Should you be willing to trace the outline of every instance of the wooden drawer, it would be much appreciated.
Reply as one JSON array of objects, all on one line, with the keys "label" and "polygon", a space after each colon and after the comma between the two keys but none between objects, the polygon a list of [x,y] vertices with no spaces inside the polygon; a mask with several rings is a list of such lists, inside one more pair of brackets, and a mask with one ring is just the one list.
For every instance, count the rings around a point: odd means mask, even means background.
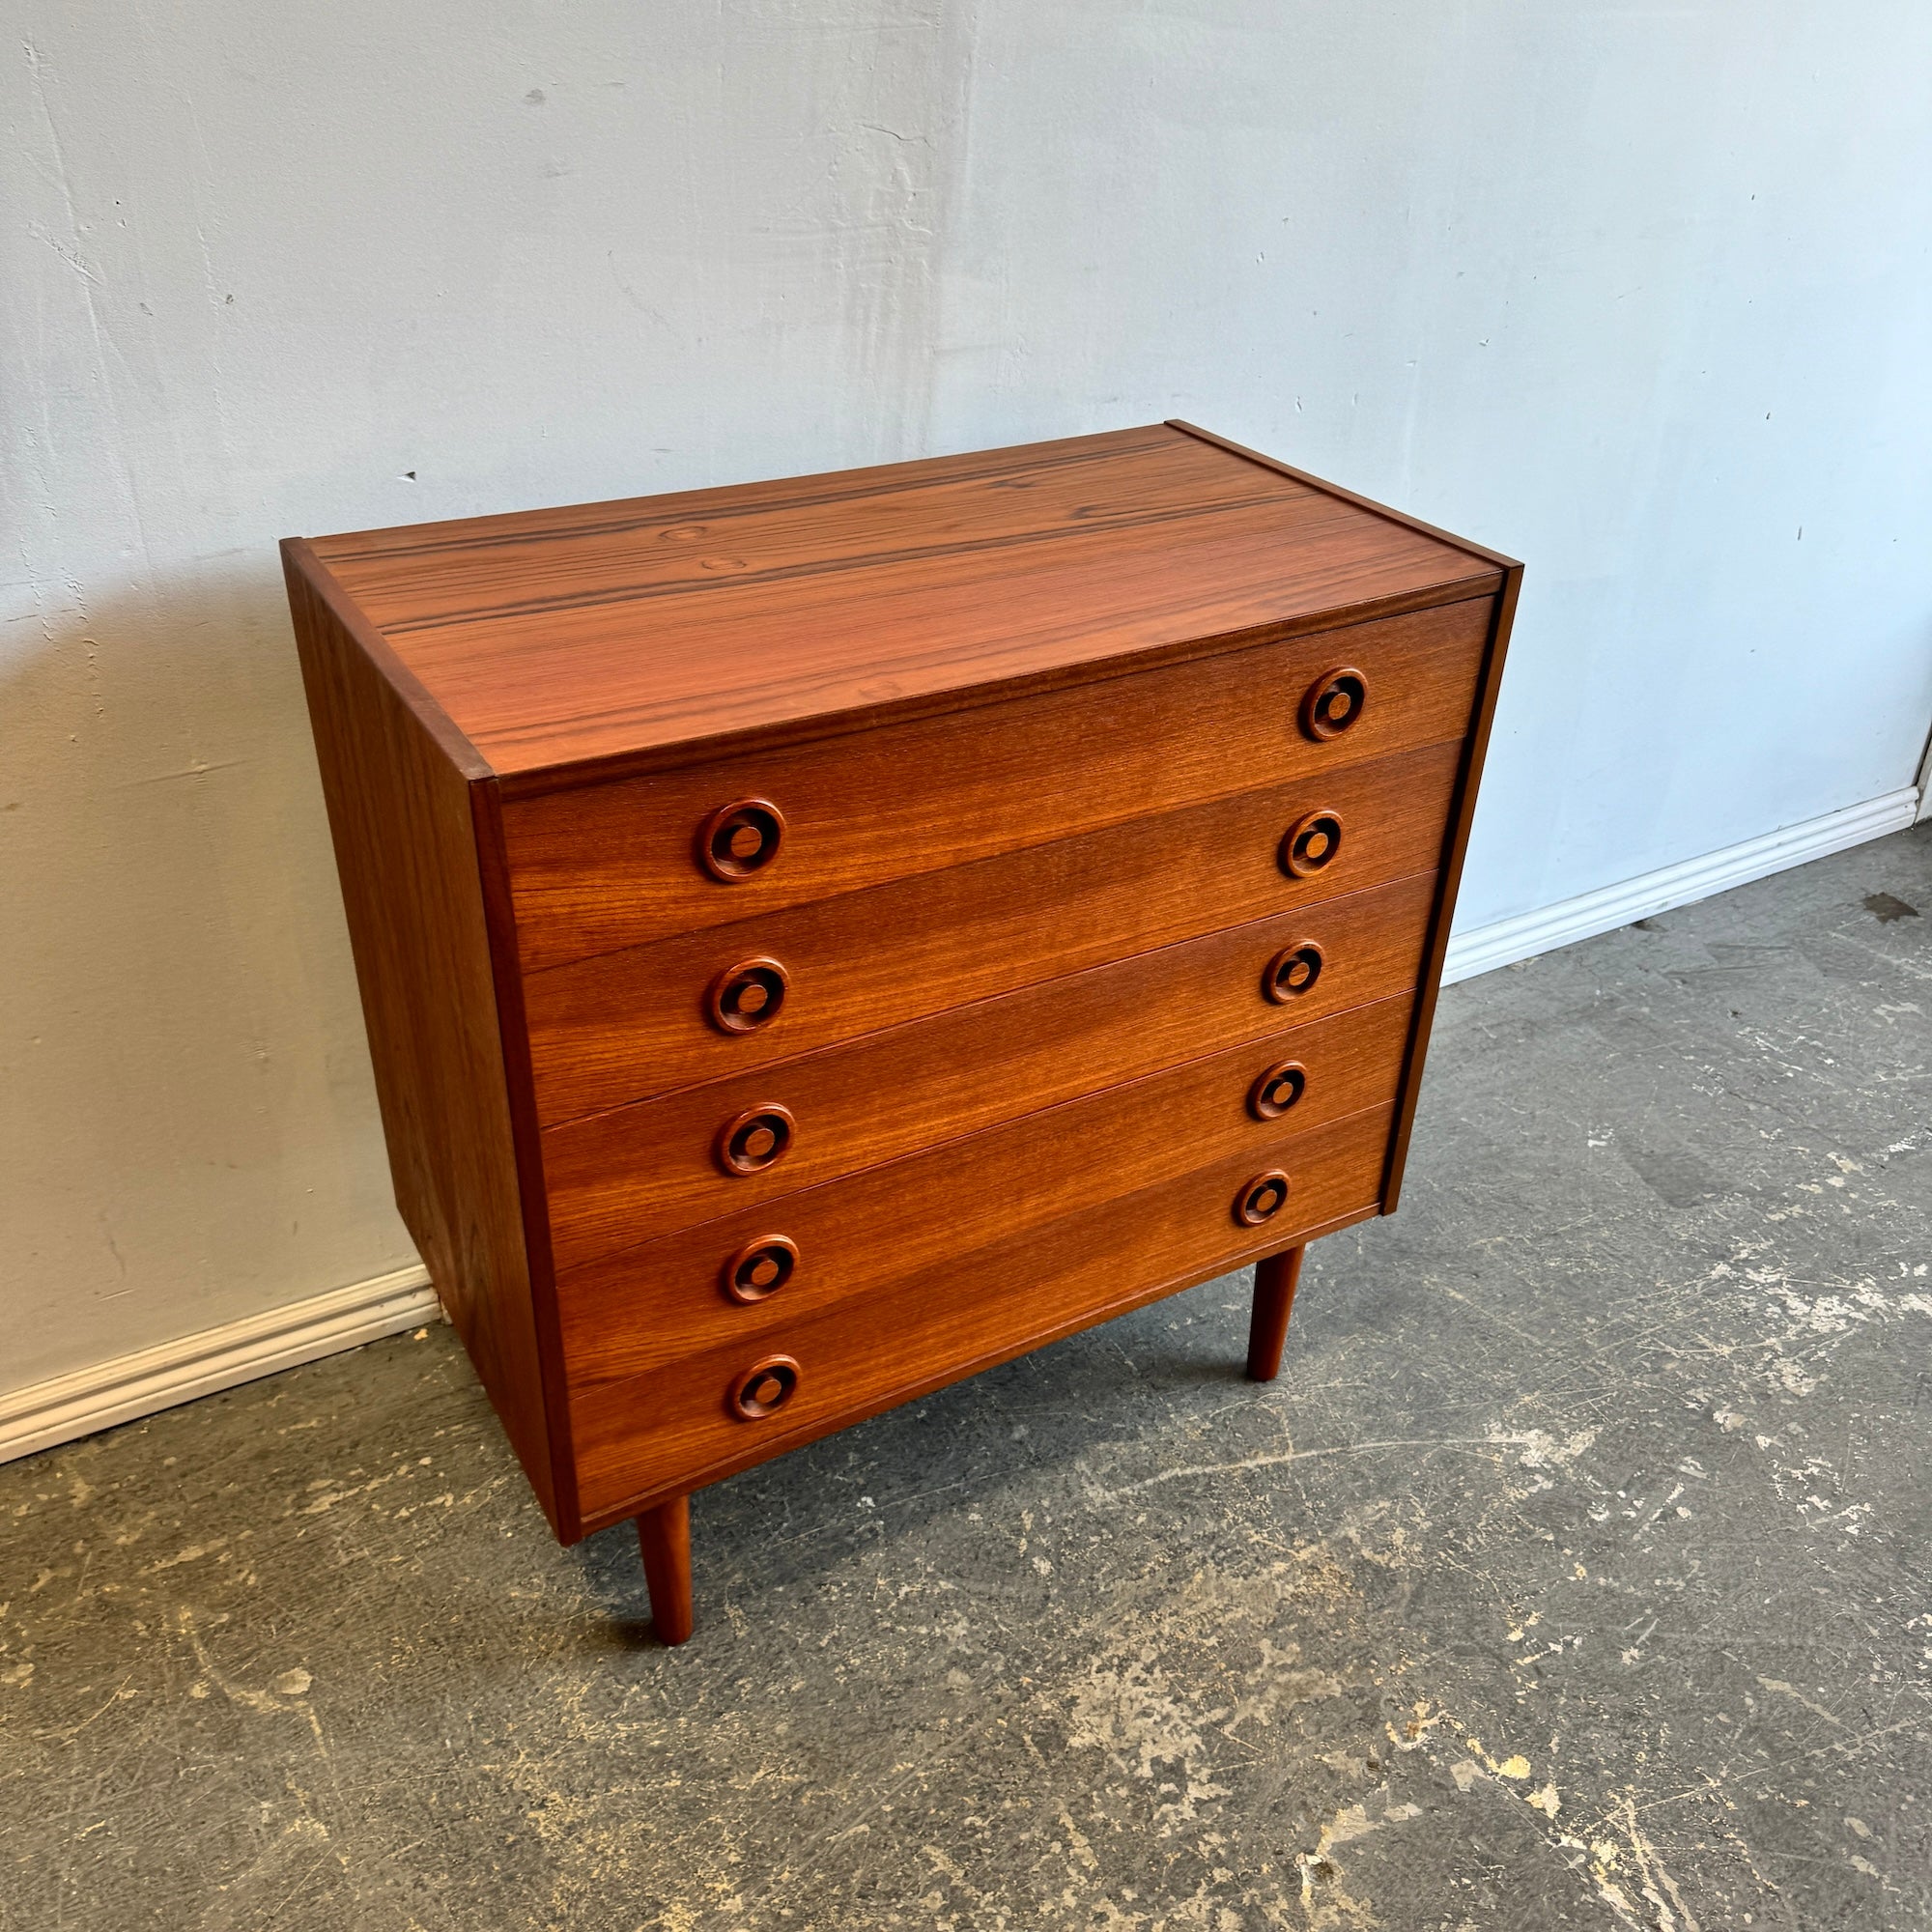
[{"label": "wooden drawer", "polygon": [[[1412,989],[1418,980],[1436,875],[1430,872],[1157,950],[728,1079],[554,1126],[543,1138],[554,1260],[559,1268],[976,1132],[1009,1119],[1282,1031],[1286,1023],[1307,1031],[1311,1055],[1331,1036],[1308,1023]],[[768,1167],[741,1174],[720,1159],[720,1138],[730,1123],[778,1104],[793,1120],[787,1151]]]},{"label": "wooden drawer", "polygon": [[[1047,845],[531,975],[524,986],[538,1117],[545,1125],[723,1077],[1148,950],[1433,868],[1438,861],[1462,748],[1451,743],[1337,772],[1317,786],[1303,782],[1211,802]],[[744,961],[778,960],[790,980],[777,1018],[748,1034],[723,1033],[706,1015],[706,990]],[[1344,834],[1334,861],[1309,878],[1286,875],[1277,856],[1286,830],[1319,810],[1336,814]]]},{"label": "wooden drawer", "polygon": [[[1219,1160],[1260,1154],[1285,1137],[1388,1101],[1397,1090],[1413,1001],[1405,994],[1004,1123],[959,1141],[750,1208],[559,1272],[556,1285],[566,1374],[574,1384],[634,1374],[708,1346],[720,1335],[753,1334],[799,1310],[864,1296],[907,1272],[930,1267],[943,1273],[971,1249]],[[797,1262],[779,1291],[748,1306],[725,1292],[733,1259],[781,1236],[795,1246]],[[1302,1063],[1309,1074],[1300,1100],[1278,1118],[1263,1118],[1249,1103],[1259,1076],[1287,1060]]]},{"label": "wooden drawer", "polygon": [[[909,1266],[864,1296],[812,1300],[803,1293],[774,1321],[730,1338],[716,1334],[696,1354],[619,1380],[573,1385],[570,1420],[586,1526],[628,1514],[658,1496],[694,1488],[1094,1322],[1376,1210],[1393,1110],[1383,1105],[1293,1137],[1264,1137],[1251,1150],[949,1259],[945,1266]],[[777,1354],[798,1363],[797,1387],[781,1408],[748,1421],[731,1408],[731,1394],[747,1372]],[[1236,1220],[1232,1205],[1255,1169],[1277,1164],[1291,1177],[1290,1206],[1263,1229],[1246,1229]]]},{"label": "wooden drawer", "polygon": [[[1329,773],[1345,765],[1463,735],[1468,724],[1494,602],[1490,597],[900,724],[611,782],[506,801],[502,819],[521,958],[532,971],[1026,847],[1193,803]],[[741,801],[767,801],[781,817],[781,831],[760,820],[760,849],[743,861],[723,853],[724,880],[700,863],[711,815]],[[1367,696],[1343,730],[1299,719],[1305,702],[1327,673],[1344,666],[1361,673]]]}]

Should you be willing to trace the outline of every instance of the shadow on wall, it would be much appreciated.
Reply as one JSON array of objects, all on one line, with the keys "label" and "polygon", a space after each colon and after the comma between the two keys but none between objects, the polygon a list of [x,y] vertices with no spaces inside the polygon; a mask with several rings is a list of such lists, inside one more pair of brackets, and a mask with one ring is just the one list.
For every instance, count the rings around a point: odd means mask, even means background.
[{"label": "shadow on wall", "polygon": [[14,912],[0,934],[0,1042],[12,1102],[0,1131],[0,1240],[13,1261],[7,1386],[16,1386],[403,1265],[412,1252],[393,1212],[354,977],[278,563],[270,551],[90,604],[83,620],[48,632],[0,668],[0,891]]}]

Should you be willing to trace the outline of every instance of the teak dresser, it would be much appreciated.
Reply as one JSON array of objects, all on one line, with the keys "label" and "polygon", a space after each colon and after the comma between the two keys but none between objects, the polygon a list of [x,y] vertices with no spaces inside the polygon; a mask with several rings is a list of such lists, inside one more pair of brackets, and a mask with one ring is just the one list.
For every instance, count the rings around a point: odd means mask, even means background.
[{"label": "teak dresser", "polygon": [[696,1488],[1151,1299],[1259,1262],[1248,1374],[1276,1374],[1303,1243],[1394,1207],[1520,566],[1181,423],[817,477],[284,544],[287,578],[400,1209],[559,1539],[637,1519],[658,1633],[676,1643],[692,1630],[687,1496]]}]

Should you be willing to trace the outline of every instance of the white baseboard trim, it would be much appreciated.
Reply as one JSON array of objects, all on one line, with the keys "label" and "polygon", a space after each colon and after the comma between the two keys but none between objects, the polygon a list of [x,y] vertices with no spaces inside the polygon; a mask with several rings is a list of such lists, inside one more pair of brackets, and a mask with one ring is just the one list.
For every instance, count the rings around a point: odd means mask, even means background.
[{"label": "white baseboard trim", "polygon": [[440,1310],[425,1268],[418,1264],[0,1395],[0,1462],[7,1461],[437,1319]]},{"label": "white baseboard trim", "polygon": [[1451,983],[1566,946],[1910,826],[1916,821],[1919,797],[1918,786],[1910,787],[1525,914],[1453,935],[1447,951],[1443,983]]}]

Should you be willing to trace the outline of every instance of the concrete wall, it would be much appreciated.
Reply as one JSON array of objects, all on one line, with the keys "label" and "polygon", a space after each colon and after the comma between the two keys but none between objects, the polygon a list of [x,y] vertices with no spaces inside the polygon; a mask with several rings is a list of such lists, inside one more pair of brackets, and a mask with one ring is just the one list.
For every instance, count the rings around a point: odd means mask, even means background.
[{"label": "concrete wall", "polygon": [[0,1223],[8,1389],[341,1286],[404,1263],[272,547],[278,536],[731,480],[1187,415],[1524,556],[1531,566],[1462,923],[1518,913],[1910,783],[1932,711],[1932,392],[1921,367],[1932,326],[1932,14],[1905,0],[1830,16],[1809,6],[1550,9],[1523,0],[1460,6],[875,0],[275,6],[245,0],[120,10],[16,4],[0,69],[0,332],[9,556],[0,619]]}]

